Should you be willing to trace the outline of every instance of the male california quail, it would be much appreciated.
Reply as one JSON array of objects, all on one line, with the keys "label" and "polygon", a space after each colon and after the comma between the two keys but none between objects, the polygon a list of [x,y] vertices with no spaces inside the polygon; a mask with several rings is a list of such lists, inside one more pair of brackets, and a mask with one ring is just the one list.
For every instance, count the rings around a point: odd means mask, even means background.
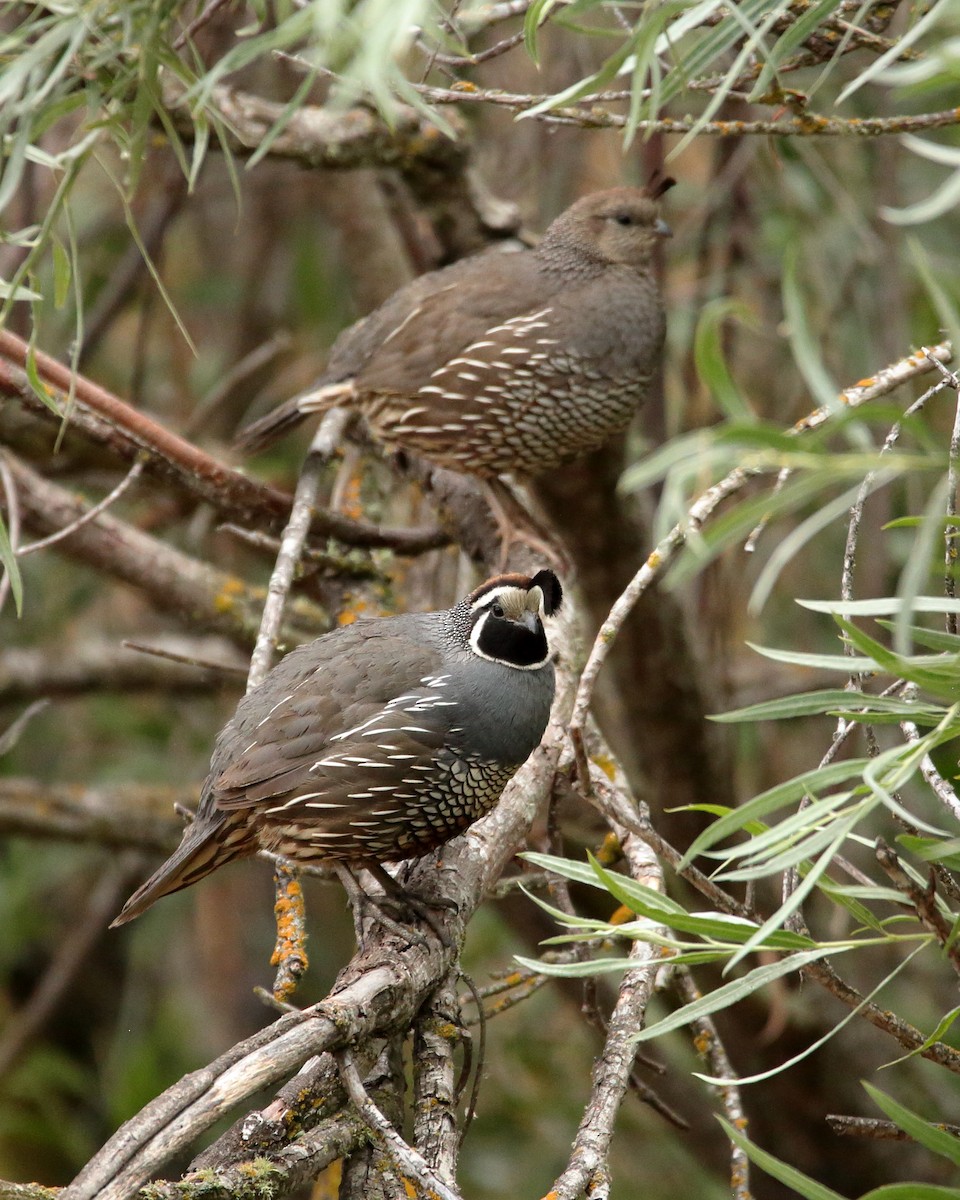
[{"label": "male california quail", "polygon": [[671,232],[659,216],[659,198],[674,182],[668,179],[649,189],[620,187],[585,196],[555,219],[535,249],[512,252],[493,249],[415,279],[368,316],[344,331],[334,344],[326,371],[313,389],[287,402],[240,432],[238,444],[256,450],[312,413],[344,405],[361,411],[374,437],[391,447],[410,449],[443,466],[487,477],[508,471],[535,475],[594,449],[627,425],[643,398],[660,356],[665,332],[664,310],[652,263],[656,243]]},{"label": "male california quail", "polygon": [[195,820],[186,828],[179,848],[128,900],[113,925],[132,920],[161,897],[192,884],[225,863],[263,849],[301,863],[397,861],[415,857],[443,844],[491,809],[510,778],[539,743],[547,723],[554,692],[554,671],[541,617],[557,612],[563,594],[554,572],[543,569],[533,576],[506,574],[488,580],[450,610],[358,620],[291,651],[246,698],[218,737]]}]

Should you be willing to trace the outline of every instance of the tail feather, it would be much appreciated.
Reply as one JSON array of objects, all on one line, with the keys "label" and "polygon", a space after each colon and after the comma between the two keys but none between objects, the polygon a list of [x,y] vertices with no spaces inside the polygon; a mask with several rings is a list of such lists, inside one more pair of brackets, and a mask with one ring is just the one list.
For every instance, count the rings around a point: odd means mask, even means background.
[{"label": "tail feather", "polygon": [[247,453],[257,452],[297,426],[310,414],[326,411],[348,400],[353,394],[353,383],[349,381],[323,385],[293,397],[262,417],[242,428],[235,438],[235,447]]},{"label": "tail feather", "polygon": [[110,927],[120,926],[140,915],[157,900],[191,885],[229,861],[254,853],[257,848],[244,828],[221,817],[212,819],[202,818],[195,821],[185,830],[180,846],[128,899]]}]

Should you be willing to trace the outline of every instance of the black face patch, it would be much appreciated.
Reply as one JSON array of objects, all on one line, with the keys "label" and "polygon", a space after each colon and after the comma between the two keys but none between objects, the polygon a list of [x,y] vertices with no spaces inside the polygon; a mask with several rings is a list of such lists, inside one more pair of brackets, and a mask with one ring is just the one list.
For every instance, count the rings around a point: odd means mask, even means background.
[{"label": "black face patch", "polygon": [[542,624],[537,614],[527,613],[524,622],[498,615],[495,603],[492,608],[479,612],[472,642],[477,652],[484,657],[518,668],[532,668],[543,664],[548,658],[548,643]]}]

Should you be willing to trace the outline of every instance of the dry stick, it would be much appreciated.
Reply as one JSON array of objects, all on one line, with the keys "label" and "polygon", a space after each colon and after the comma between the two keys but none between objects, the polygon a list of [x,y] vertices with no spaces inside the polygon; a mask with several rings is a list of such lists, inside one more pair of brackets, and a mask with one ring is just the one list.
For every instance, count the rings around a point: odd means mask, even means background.
[{"label": "dry stick", "polygon": [[897,890],[908,898],[922,926],[934,935],[944,950],[955,971],[960,975],[960,948],[952,937],[951,923],[947,921],[937,905],[934,876],[931,870],[929,888],[921,889],[902,867],[899,858],[883,838],[876,838],[875,853],[878,862]]},{"label": "dry stick", "polygon": [[454,1060],[456,1047],[463,1034],[455,985],[457,975],[455,971],[441,984],[418,1015],[414,1029],[413,1050],[413,1080],[414,1106],[413,1143],[429,1170],[446,1183],[455,1186],[458,1157],[461,1139],[457,1119],[457,1083]]},{"label": "dry stick", "polygon": [[[658,948],[647,942],[634,941],[627,957],[635,965],[624,973],[611,1017],[604,1048],[594,1068],[592,1093],[574,1140],[568,1165],[555,1182],[549,1194],[552,1200],[575,1200],[589,1187],[591,1196],[601,1197],[608,1193],[607,1160],[615,1122],[624,1096],[630,1084],[637,1052],[636,1034],[642,1028],[656,973],[661,961]],[[605,813],[620,842],[632,878],[663,891],[662,869],[647,840]],[[593,792],[612,788],[606,775],[597,767],[593,767]],[[624,807],[630,809],[625,782],[618,772],[616,791]]]},{"label": "dry stick", "polygon": [[[893,1122],[885,1120],[844,1115],[828,1114],[825,1119],[832,1132],[840,1136],[865,1138],[875,1140],[915,1141],[907,1133]],[[937,1121],[937,1128],[960,1138],[960,1126]]]},{"label": "dry stick", "polygon": [[[640,120],[633,124],[638,136],[686,134],[696,129],[698,134],[723,137],[768,136],[873,137],[960,125],[960,107],[936,112],[880,118],[829,118],[817,113],[806,112],[783,119],[744,121],[712,120],[699,125],[695,117]],[[551,96],[540,94],[519,94],[472,86],[449,88],[412,84],[424,99],[435,104],[487,104],[506,107],[544,123],[593,129],[626,128],[629,117],[607,111],[595,104],[587,108],[561,106],[536,113],[528,111]]]},{"label": "dry stick", "polygon": [[440,1200],[462,1200],[461,1196],[440,1179],[428,1166],[420,1154],[406,1143],[367,1094],[353,1059],[352,1051],[346,1048],[335,1053],[340,1070],[340,1075],[351,1101],[365,1123],[378,1140],[382,1142],[405,1186],[411,1179],[425,1195],[436,1197]]},{"label": "dry stick", "polygon": [[[72,375],[67,367],[39,351],[35,351],[36,369],[52,398],[64,407],[72,385],[75,395],[70,427],[132,462],[143,456],[147,470],[172,481],[186,492],[210,503],[218,513],[244,523],[252,520],[277,528],[289,518],[291,496],[236,471],[172,432],[82,375]],[[416,554],[450,543],[449,535],[435,527],[412,529],[385,529],[320,509],[312,514],[311,531],[317,536],[334,537],[348,545],[390,548],[401,554]],[[60,425],[62,420],[36,397],[24,369],[31,348],[8,330],[0,330],[0,393],[16,398],[43,419]]]},{"label": "dry stick", "polygon": [[[296,573],[315,507],[323,471],[337,444],[349,419],[347,409],[333,409],[325,415],[313,439],[297,483],[289,520],[282,535],[280,547],[268,586],[258,634],[251,660],[247,683],[248,694],[262,683],[273,663],[287,598]],[[271,962],[278,966],[273,989],[274,998],[282,1002],[289,998],[308,966],[303,895],[296,868],[289,862],[278,858],[275,870],[275,910],[277,921],[277,939]]]},{"label": "dry stick", "polygon": [[[712,1017],[704,1015],[690,1022],[697,1051],[705,1058],[713,1075],[726,1081],[721,1085],[713,1085],[719,1093],[727,1120],[738,1131],[745,1132],[748,1124],[736,1075]],[[749,1160],[744,1149],[731,1142],[731,1184],[734,1200],[751,1200],[749,1177]],[[679,966],[674,973],[674,981],[683,1002],[689,1004],[702,998],[701,993],[688,968]]]},{"label": "dry stick", "polygon": [[94,520],[118,500],[140,476],[143,470],[143,460],[138,460],[132,465],[127,473],[115,487],[100,501],[89,508],[73,522],[46,537],[17,548],[16,553],[18,557],[44,550],[56,544],[89,522]]}]

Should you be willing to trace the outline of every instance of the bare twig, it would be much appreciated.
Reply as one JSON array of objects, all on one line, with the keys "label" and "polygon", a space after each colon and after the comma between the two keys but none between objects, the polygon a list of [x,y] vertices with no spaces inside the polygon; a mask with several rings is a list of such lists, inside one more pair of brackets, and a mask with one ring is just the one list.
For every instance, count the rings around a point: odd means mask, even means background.
[{"label": "bare twig", "polygon": [[[909,1135],[892,1121],[880,1119],[831,1114],[827,1114],[825,1119],[832,1132],[842,1137],[851,1137],[874,1140],[914,1141]],[[960,1138],[960,1126],[938,1121],[937,1128]]]},{"label": "bare twig", "polygon": [[[630,1083],[637,1050],[635,1036],[642,1027],[656,972],[660,962],[658,949],[645,941],[635,941],[627,956],[635,965],[624,973],[609,1024],[604,1048],[594,1068],[592,1093],[574,1140],[568,1165],[555,1182],[550,1193],[558,1200],[576,1200],[590,1185],[591,1195],[606,1196],[607,1158],[615,1121],[624,1095]],[[620,841],[632,877],[650,886],[662,889],[663,883],[660,867],[647,841],[626,827],[614,822],[612,826]],[[612,786],[600,768],[595,768],[594,791],[617,789],[624,807],[629,807],[622,775]]]},{"label": "bare twig", "polygon": [[[70,427],[132,462],[142,457],[146,472],[173,482],[178,488],[211,504],[220,515],[246,525],[259,525],[278,531],[289,517],[291,497],[230,468],[85,377],[71,374],[68,368],[38,350],[34,355],[38,372],[52,399],[64,410],[68,393],[74,390],[74,404],[70,417]],[[384,529],[318,508],[312,515],[311,532],[319,537],[334,537],[348,545],[396,549],[400,553],[417,553],[444,543],[435,526],[425,529]],[[0,393],[19,399],[32,413],[59,426],[62,420],[35,396],[24,369],[29,351],[28,344],[7,330],[0,330]]]},{"label": "bare twig", "polygon": [[956,973],[960,974],[960,948],[952,936],[951,923],[938,908],[934,875],[931,871],[929,885],[926,889],[919,887],[903,868],[896,854],[883,838],[877,837],[875,845],[876,859],[897,890],[907,897],[923,927],[935,935]]},{"label": "bare twig", "polygon": [[280,547],[268,586],[256,643],[251,659],[246,691],[251,691],[261,683],[272,665],[287,599],[310,526],[324,466],[349,417],[346,409],[334,409],[326,414],[317,431],[299,477],[289,519],[283,532]]},{"label": "bare twig", "polygon": [[[687,134],[696,129],[700,135],[722,137],[765,136],[874,137],[960,125],[960,111],[954,108],[930,113],[870,118],[834,118],[807,111],[773,120],[734,121],[714,120],[699,124],[695,117],[639,120],[632,125],[638,136]],[[520,94],[466,84],[447,88],[413,84],[426,101],[441,105],[464,104],[486,104],[508,108],[543,123],[587,129],[621,129],[627,126],[629,117],[609,111],[592,102],[588,108],[576,105],[560,106],[536,112],[530,110],[551,97],[541,94]]]},{"label": "bare twig", "polygon": [[[920,767],[921,773],[936,797],[946,809],[956,819],[960,819],[960,798],[953,787],[938,770],[929,754],[925,754],[921,760]],[[900,725],[906,739],[913,745],[921,739],[915,722],[901,721]],[[906,698],[915,700],[917,693],[916,686],[908,683],[903,690]]]},{"label": "bare twig", "polygon": [[46,537],[28,544],[17,546],[16,555],[22,556],[47,549],[69,536],[84,525],[95,519],[117,501],[141,475],[143,470],[143,461],[136,461],[120,482],[100,501],[89,508],[73,522]]},{"label": "bare twig", "polygon": [[383,1144],[401,1180],[410,1180],[426,1195],[435,1196],[442,1200],[461,1200],[460,1195],[440,1179],[428,1166],[421,1155],[406,1143],[366,1093],[351,1051],[345,1048],[336,1053],[342,1079],[352,1103],[370,1130]]},{"label": "bare twig", "polygon": [[[57,547],[63,553],[141,590],[160,611],[170,612],[196,626],[220,633],[242,644],[252,642],[257,628],[262,594],[240,580],[148,535],[105,512],[85,524],[79,521],[89,509],[76,495],[42,478],[26,465],[8,456],[8,464],[15,481],[24,523],[35,532],[42,534],[72,526],[71,535]],[[294,613],[303,626],[322,630],[327,624],[325,614],[310,602],[298,596]]]},{"label": "bare twig", "polygon": [[[696,1050],[707,1062],[713,1076],[725,1080],[724,1084],[717,1087],[727,1120],[737,1131],[746,1132],[747,1120],[736,1075],[712,1017],[697,1017],[691,1024]],[[731,1187],[734,1200],[750,1200],[749,1161],[745,1151],[736,1144],[731,1144]],[[688,1004],[701,998],[701,993],[688,969],[680,966],[674,973],[675,984],[682,1000]]]}]

